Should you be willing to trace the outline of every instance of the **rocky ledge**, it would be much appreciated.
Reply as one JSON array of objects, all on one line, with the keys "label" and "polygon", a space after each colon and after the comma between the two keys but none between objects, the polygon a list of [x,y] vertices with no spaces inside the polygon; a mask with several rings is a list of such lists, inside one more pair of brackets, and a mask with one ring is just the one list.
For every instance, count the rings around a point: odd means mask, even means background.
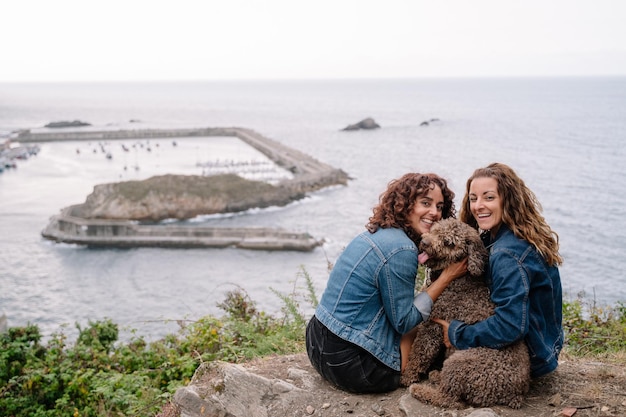
[{"label": "rocky ledge", "polygon": [[384,394],[352,394],[338,390],[323,380],[310,364],[306,353],[291,355],[262,357],[245,364],[217,363],[203,363],[197,370],[190,384],[178,390],[174,397],[174,401],[162,410],[158,417],[201,417],[212,416],[235,417],[298,417],[315,416],[334,417],[357,416],[414,417],[547,417],[576,415],[581,417],[626,415],[626,403],[623,396],[626,379],[626,372],[621,365],[586,360],[563,359],[555,372],[532,381],[528,396],[520,409],[513,409],[503,406],[495,406],[488,408],[443,409],[420,402],[411,396],[408,389],[403,388]]},{"label": "rocky ledge", "polygon": [[185,220],[201,215],[238,212],[254,208],[263,208],[273,206],[283,206],[293,201],[303,198],[306,194],[284,186],[275,186],[264,182],[247,180],[234,174],[227,174],[211,176],[177,175],[168,174],[139,181],[130,181],[96,185],[84,204],[73,206],[69,215],[86,219],[104,219],[150,221],[155,222],[167,219]]}]

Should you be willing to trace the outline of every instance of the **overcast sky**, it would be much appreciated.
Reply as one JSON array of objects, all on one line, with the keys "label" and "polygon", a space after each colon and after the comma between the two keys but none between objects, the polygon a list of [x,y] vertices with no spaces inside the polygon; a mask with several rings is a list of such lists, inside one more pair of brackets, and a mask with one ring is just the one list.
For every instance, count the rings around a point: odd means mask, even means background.
[{"label": "overcast sky", "polygon": [[318,0],[312,1],[284,0],[8,0],[0,3],[0,81],[212,80],[217,79],[297,79],[352,78],[626,75],[626,0]]}]

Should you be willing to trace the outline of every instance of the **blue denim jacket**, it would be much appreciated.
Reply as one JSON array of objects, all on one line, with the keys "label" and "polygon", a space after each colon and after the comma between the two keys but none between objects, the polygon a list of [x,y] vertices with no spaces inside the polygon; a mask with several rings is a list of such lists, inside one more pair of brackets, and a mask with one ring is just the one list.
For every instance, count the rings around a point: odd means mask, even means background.
[{"label": "blue denim jacket", "polygon": [[432,304],[430,297],[424,292],[419,294],[414,303],[415,284],[418,264],[416,244],[400,229],[380,229],[374,233],[364,232],[353,239],[341,254],[331,272],[324,292],[315,313],[317,319],[336,335],[365,349],[389,367],[399,371],[401,366],[399,347],[401,335],[409,331],[429,315]]},{"label": "blue denim jacket", "polygon": [[490,253],[487,277],[491,292],[491,299],[496,305],[495,315],[471,326],[459,321],[453,321],[450,325],[448,334],[451,344],[460,349],[481,346],[499,348],[524,339],[529,349],[531,364],[531,377],[539,377],[552,371],[558,366],[558,356],[563,345],[562,314],[562,290],[558,267],[547,265],[544,259],[531,244],[516,237],[506,225],[502,223],[493,242],[485,242]]}]

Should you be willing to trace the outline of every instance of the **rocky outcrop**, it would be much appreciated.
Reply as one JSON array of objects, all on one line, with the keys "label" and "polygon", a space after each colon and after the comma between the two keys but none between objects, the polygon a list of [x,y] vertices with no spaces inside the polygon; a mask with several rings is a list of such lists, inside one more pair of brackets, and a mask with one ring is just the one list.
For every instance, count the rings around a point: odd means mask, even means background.
[{"label": "rocky outcrop", "polygon": [[275,186],[264,182],[247,180],[233,174],[206,176],[169,175],[150,177],[142,181],[133,181],[96,185],[93,191],[82,205],[73,206],[70,215],[87,219],[118,219],[144,221],[158,221],[166,219],[174,219],[183,220],[202,215],[243,211],[252,208],[263,208],[273,206],[283,206],[295,200],[303,198],[304,194],[285,187]]},{"label": "rocky outcrop", "polygon": [[71,121],[65,121],[51,122],[45,125],[46,128],[59,128],[74,127],[78,127],[91,126],[91,124],[89,123],[78,120],[75,120]]},{"label": "rocky outcrop", "polygon": [[440,120],[436,118],[431,118],[430,120],[426,120],[420,123],[420,126],[428,126],[432,123],[437,122]]},{"label": "rocky outcrop", "polygon": [[[226,363],[213,364],[205,363],[197,369],[191,385],[176,392],[175,399],[181,410],[181,416],[230,416],[265,417],[294,415],[303,403],[314,404],[314,398],[307,388],[312,388],[313,380],[309,374],[296,368],[289,368],[290,380],[272,379],[256,374],[239,365]],[[300,387],[295,384],[298,380]]]},{"label": "rocky outcrop", "polygon": [[357,123],[349,125],[343,129],[341,130],[347,131],[363,129],[375,129],[380,128],[380,125],[379,125],[375,122],[373,118],[369,117],[365,119],[364,119]]},{"label": "rocky outcrop", "polygon": [[[410,417],[508,417],[594,415],[626,416],[626,404],[623,398],[626,375],[623,364],[618,361],[613,363],[599,361],[595,358],[569,358],[560,360],[559,366],[555,372],[533,380],[529,394],[519,410],[500,405],[484,408],[445,409],[423,403],[412,397],[406,387],[384,394],[351,394],[337,389],[323,380],[310,364],[305,352],[297,354],[257,358],[245,364],[215,363],[204,363],[198,369],[190,384],[178,390],[172,402],[157,417],[303,417],[310,416],[333,417],[359,416]],[[430,384],[428,380],[419,384]]]},{"label": "rocky outcrop", "polygon": [[[178,390],[175,394],[173,403],[176,410],[169,415],[178,415],[182,417],[276,417],[311,416],[342,417],[347,415],[364,416],[397,416],[416,417],[441,415],[438,409],[419,402],[412,397],[404,387],[386,394],[355,395],[338,390],[323,380],[310,364],[305,353],[295,355],[261,358],[244,366],[230,363],[204,363],[197,370],[190,384]],[[455,415],[470,417],[497,417],[498,415],[490,409],[471,410],[459,410]]]}]

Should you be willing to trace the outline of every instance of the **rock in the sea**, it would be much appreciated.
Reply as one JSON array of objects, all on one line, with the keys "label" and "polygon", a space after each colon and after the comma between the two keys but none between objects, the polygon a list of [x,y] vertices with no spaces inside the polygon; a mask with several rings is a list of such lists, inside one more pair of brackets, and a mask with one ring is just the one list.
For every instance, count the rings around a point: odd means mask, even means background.
[{"label": "rock in the sea", "polygon": [[373,129],[380,128],[380,125],[379,125],[375,122],[373,118],[369,117],[355,124],[352,124],[348,126],[343,129],[345,131],[364,129]]},{"label": "rock in the sea", "polygon": [[168,219],[188,219],[201,215],[241,211],[253,208],[261,208],[273,206],[283,206],[293,201],[304,197],[304,193],[285,187],[279,187],[264,182],[247,180],[234,174],[211,176],[173,175],[156,176],[142,181],[131,181],[96,185],[93,192],[88,196],[84,204],[73,206],[72,211],[73,216],[91,219],[108,219],[150,221],[158,221]]},{"label": "rock in the sea", "polygon": [[50,128],[55,128],[74,127],[91,126],[91,124],[89,123],[78,120],[73,120],[75,121],[65,121],[51,122],[45,125],[45,127]]},{"label": "rock in the sea", "polygon": [[429,120],[427,120],[420,123],[420,126],[429,126],[429,124],[434,122],[438,122],[440,120],[437,118],[432,118]]}]

